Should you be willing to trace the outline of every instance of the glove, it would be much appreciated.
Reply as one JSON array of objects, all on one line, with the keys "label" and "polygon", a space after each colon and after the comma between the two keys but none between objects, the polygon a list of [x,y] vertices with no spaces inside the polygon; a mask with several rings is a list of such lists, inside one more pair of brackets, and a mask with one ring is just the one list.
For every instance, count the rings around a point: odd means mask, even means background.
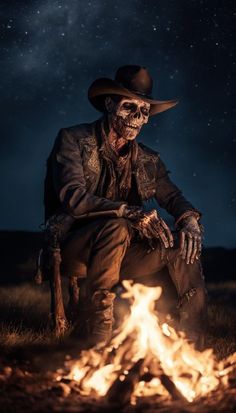
[{"label": "glove", "polygon": [[199,224],[195,216],[189,216],[182,220],[184,221],[181,223],[180,236],[180,253],[182,258],[186,260],[187,264],[193,263],[196,258],[198,260],[201,254],[202,246],[202,236],[204,232],[204,228],[202,224]]},{"label": "glove", "polygon": [[163,243],[165,248],[173,247],[174,243],[173,236],[169,228],[162,218],[159,216],[158,212],[154,209],[149,212],[146,212],[141,209],[137,207],[126,207],[125,211],[123,216],[130,221],[132,227],[136,229],[139,233],[140,237],[149,241],[149,245],[153,250],[155,243],[152,241],[159,239]]}]

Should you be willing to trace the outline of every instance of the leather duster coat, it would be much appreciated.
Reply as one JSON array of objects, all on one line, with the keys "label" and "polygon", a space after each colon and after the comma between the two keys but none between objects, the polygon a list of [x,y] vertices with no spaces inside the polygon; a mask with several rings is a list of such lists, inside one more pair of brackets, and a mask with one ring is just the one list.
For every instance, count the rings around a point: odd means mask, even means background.
[{"label": "leather duster coat", "polygon": [[[103,120],[101,118],[93,122],[81,124],[60,130],[56,139],[52,150],[47,161],[47,170],[44,189],[45,221],[60,208],[61,208],[77,219],[82,215],[90,212],[105,211],[113,211],[118,217],[121,216],[121,212],[124,202],[120,201],[115,202],[108,199],[96,196],[96,189],[98,184],[101,171],[100,153],[99,150],[101,142],[99,142],[98,131],[99,123]],[[175,218],[175,223],[179,222],[184,214],[188,211],[193,211],[201,217],[201,212],[195,208],[191,203],[186,200],[181,191],[169,178],[168,171],[160,157],[159,153],[140,143],[139,142],[137,161],[132,172],[136,180],[137,188],[139,196],[142,202],[155,198],[159,205]]]}]

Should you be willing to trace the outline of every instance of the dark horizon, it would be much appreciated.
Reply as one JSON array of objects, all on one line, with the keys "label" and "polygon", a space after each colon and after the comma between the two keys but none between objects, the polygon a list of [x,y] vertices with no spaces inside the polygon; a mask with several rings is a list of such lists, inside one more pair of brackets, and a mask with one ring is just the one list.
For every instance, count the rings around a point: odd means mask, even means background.
[{"label": "dark horizon", "polygon": [[233,133],[235,110],[232,79],[235,62],[234,18],[235,14],[233,1],[183,1],[177,4],[174,0],[148,1],[114,1],[111,8],[108,1],[58,1],[40,0],[34,3],[25,0],[21,2],[5,2],[1,4],[2,38],[1,94],[2,132],[0,151],[1,155],[0,169],[3,177],[0,210],[0,230],[40,231],[39,226],[43,221],[43,183],[46,161],[59,128],[79,123],[91,122],[101,116],[87,101],[87,90],[92,81],[99,77],[113,77],[117,68],[124,64],[138,64],[148,67],[154,79],[154,97],[161,99],[179,98],[180,102],[175,108],[151,118],[138,139],[159,152],[171,173],[170,177],[182,190],[187,199],[203,212],[202,222],[205,227],[204,246],[236,247],[236,167],[236,139]]}]

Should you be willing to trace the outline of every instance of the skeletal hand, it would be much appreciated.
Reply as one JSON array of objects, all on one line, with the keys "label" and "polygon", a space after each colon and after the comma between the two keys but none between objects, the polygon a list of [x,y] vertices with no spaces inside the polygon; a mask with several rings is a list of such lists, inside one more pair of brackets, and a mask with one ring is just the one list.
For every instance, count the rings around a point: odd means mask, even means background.
[{"label": "skeletal hand", "polygon": [[125,215],[130,221],[132,226],[137,229],[141,237],[148,239],[150,248],[154,250],[154,245],[153,240],[158,239],[164,244],[165,248],[172,247],[174,246],[173,236],[169,228],[162,218],[159,215],[155,209],[154,209],[149,212],[145,212],[139,208],[133,207],[128,207]]},{"label": "skeletal hand", "polygon": [[202,244],[202,240],[203,226],[198,224],[196,217],[192,216],[183,219],[183,225],[180,231],[180,253],[182,258],[186,260],[187,264],[193,263],[196,258],[198,260],[201,254]]}]

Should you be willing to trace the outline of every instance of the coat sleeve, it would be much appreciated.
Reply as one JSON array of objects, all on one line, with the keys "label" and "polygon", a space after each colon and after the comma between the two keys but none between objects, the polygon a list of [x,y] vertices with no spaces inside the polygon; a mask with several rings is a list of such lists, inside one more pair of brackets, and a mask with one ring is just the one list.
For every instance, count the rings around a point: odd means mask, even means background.
[{"label": "coat sleeve", "polygon": [[114,216],[122,216],[125,203],[123,202],[114,202],[104,198],[96,196],[87,191],[80,150],[75,138],[67,129],[61,129],[56,139],[52,153],[52,166],[53,184],[58,198],[64,210],[68,212],[73,218],[78,218],[82,215],[92,212],[107,211],[114,213]]},{"label": "coat sleeve", "polygon": [[194,207],[183,195],[181,190],[173,183],[169,177],[169,172],[160,157],[159,157],[157,165],[156,193],[156,199],[159,204],[162,208],[166,209],[168,213],[172,215],[175,219],[175,226],[177,226],[181,220],[187,216],[194,215],[199,220],[203,214],[199,210]]}]

